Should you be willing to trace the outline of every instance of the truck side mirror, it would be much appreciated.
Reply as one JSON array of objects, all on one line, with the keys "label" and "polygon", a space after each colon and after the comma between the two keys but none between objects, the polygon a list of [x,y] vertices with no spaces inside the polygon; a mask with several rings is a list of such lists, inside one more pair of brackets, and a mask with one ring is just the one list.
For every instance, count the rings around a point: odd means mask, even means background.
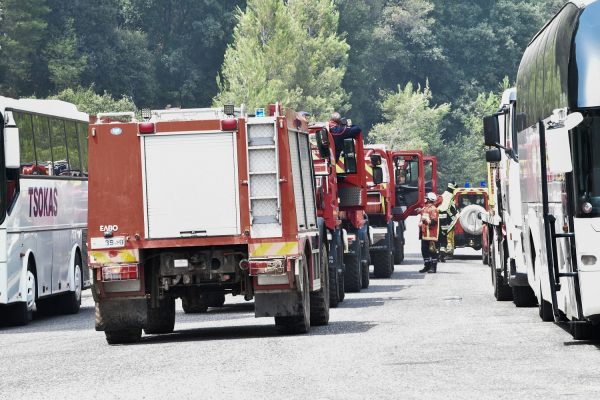
[{"label": "truck side mirror", "polygon": [[500,162],[501,160],[501,154],[500,149],[496,148],[492,149],[490,149],[486,151],[486,162],[491,163],[496,162]]},{"label": "truck side mirror", "polygon": [[19,132],[18,128],[14,127],[6,127],[4,130],[4,139],[5,161],[6,168],[20,168],[20,155],[19,136]]},{"label": "truck side mirror", "polygon": [[373,167],[380,166],[382,162],[382,159],[380,154],[373,154],[370,156],[370,160]]},{"label": "truck side mirror", "polygon": [[500,140],[499,127],[498,119],[496,115],[489,115],[484,117],[483,121],[484,123],[484,141],[486,146],[496,147]]},{"label": "truck side mirror", "polygon": [[373,167],[372,171],[373,173],[373,181],[374,185],[378,185],[382,183],[383,183],[383,171],[381,167],[377,166],[378,167]]},{"label": "truck side mirror", "polygon": [[315,134],[317,145],[320,157],[325,160],[329,159],[330,153],[329,148],[330,150],[330,144],[327,132],[327,130],[323,129],[318,129]]}]

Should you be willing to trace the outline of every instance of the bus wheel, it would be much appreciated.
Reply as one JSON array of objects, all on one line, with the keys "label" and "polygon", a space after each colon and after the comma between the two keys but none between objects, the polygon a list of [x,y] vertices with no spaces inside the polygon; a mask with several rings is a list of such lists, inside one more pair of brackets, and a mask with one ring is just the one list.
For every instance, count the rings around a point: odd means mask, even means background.
[{"label": "bus wheel", "polygon": [[296,334],[307,333],[310,331],[311,319],[311,306],[307,263],[305,257],[302,258],[302,291],[300,295],[300,300],[299,315],[293,316],[275,317],[275,325],[278,332],[282,334]]},{"label": "bus wheel", "polygon": [[117,344],[123,344],[134,343],[140,341],[142,331],[141,327],[136,329],[126,329],[110,331],[105,331],[106,340],[108,344],[112,345]]},{"label": "bus wheel", "polygon": [[74,290],[68,292],[63,295],[62,301],[62,305],[61,309],[62,313],[67,315],[74,314],[78,314],[81,304],[82,283],[82,278],[81,259],[78,253],[75,258],[74,273]]},{"label": "bus wheel", "polygon": [[513,296],[513,300],[517,308],[518,307],[535,307],[537,304],[537,299],[533,290],[530,286],[513,286],[512,289]]},{"label": "bus wheel", "polygon": [[11,307],[10,314],[10,319],[13,324],[17,326],[26,326],[32,318],[36,295],[36,280],[32,263],[31,260],[28,264],[26,279],[26,293],[24,302],[19,302],[10,306]]}]

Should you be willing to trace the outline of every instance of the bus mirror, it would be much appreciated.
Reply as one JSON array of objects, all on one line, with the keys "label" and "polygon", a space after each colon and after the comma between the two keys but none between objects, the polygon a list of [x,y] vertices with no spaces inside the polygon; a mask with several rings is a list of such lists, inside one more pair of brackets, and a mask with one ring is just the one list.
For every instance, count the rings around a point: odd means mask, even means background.
[{"label": "bus mirror", "polygon": [[318,129],[315,134],[317,145],[320,157],[325,160],[329,159],[330,151],[329,153],[330,145],[327,130],[323,129]]},{"label": "bus mirror", "polygon": [[18,128],[14,127],[8,127],[4,129],[4,139],[5,161],[5,168],[20,168],[20,156],[19,137],[19,133]]},{"label": "bus mirror", "polygon": [[564,128],[568,131],[574,128],[580,124],[583,120],[584,119],[582,114],[578,112],[576,112],[568,115],[564,122]]},{"label": "bus mirror", "polygon": [[500,149],[496,148],[494,149],[490,149],[486,151],[486,162],[491,163],[496,162],[500,162],[501,160],[501,154]]},{"label": "bus mirror", "polygon": [[572,172],[571,154],[568,131],[566,128],[567,120],[565,122],[565,127],[546,130],[546,143],[549,165],[548,165],[551,172],[556,174]]},{"label": "bus mirror", "polygon": [[374,185],[378,185],[382,183],[383,183],[383,171],[381,167],[373,167],[372,172],[373,170],[373,181]]},{"label": "bus mirror", "polygon": [[499,129],[499,125],[497,116],[493,115],[489,115],[484,117],[484,141],[486,146],[496,147],[500,140]]}]

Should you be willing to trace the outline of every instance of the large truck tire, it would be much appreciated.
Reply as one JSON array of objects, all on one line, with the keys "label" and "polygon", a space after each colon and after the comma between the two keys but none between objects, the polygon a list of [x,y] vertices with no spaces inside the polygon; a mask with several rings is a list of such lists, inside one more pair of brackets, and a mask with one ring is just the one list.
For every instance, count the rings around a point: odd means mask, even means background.
[{"label": "large truck tire", "polygon": [[368,235],[365,239],[365,249],[362,251],[365,256],[365,260],[361,260],[362,274],[362,279],[361,288],[366,290],[369,286],[370,282],[370,262],[371,264],[370,255],[370,243]]},{"label": "large truck tire", "polygon": [[339,285],[339,290],[338,288],[340,302],[343,302],[345,298],[345,276],[340,274],[338,283]]},{"label": "large truck tire", "polygon": [[206,313],[208,308],[208,303],[205,296],[203,295],[199,295],[199,300],[198,305],[194,306],[189,306],[187,301],[185,297],[182,297],[182,306],[184,313],[188,314],[189,313]]},{"label": "large truck tire", "polygon": [[545,322],[549,322],[554,321],[554,317],[553,313],[552,304],[542,298],[538,303],[538,312],[541,319]]},{"label": "large truck tire", "polygon": [[153,309],[150,305],[150,299],[148,299],[148,316],[147,325],[144,329],[145,334],[165,334],[173,332],[175,323],[175,298],[170,297],[165,300],[163,305]]},{"label": "large truck tire", "polygon": [[353,255],[344,255],[344,263],[346,267],[346,273],[344,279],[345,291],[350,292],[360,292],[362,285],[362,265],[361,261],[360,254]]},{"label": "large truck tire", "polygon": [[482,262],[484,265],[488,265],[489,263],[489,258],[488,253],[484,250],[486,249],[482,248]]},{"label": "large truck tire", "polygon": [[318,326],[327,325],[329,321],[330,296],[329,289],[330,289],[329,282],[330,282],[329,277],[330,269],[329,271],[328,260],[329,260],[325,244],[321,244],[321,288],[317,291],[310,292],[310,313],[311,325]]},{"label": "large truck tire", "polygon": [[513,286],[512,289],[513,300],[516,306],[520,308],[523,307],[535,307],[537,304],[537,299],[534,292],[530,286]]},{"label": "large truck tire", "polygon": [[78,253],[75,258],[74,271],[74,283],[75,287],[73,291],[70,291],[60,296],[60,311],[62,314],[69,315],[77,314],[79,312],[81,304],[81,295],[83,286],[83,282],[82,265],[81,258]]},{"label": "large truck tire", "polygon": [[[342,277],[340,270],[339,265],[331,265],[330,266],[328,262],[329,274],[329,284],[330,308],[336,308],[341,301],[340,296],[340,281]],[[342,263],[340,248],[341,250],[341,245],[336,245],[332,242],[330,245],[330,252],[332,251],[337,252],[336,257],[338,263]]]},{"label": "large truck tire", "polygon": [[298,334],[307,333],[310,331],[311,319],[311,307],[307,264],[305,258],[303,258],[302,267],[303,265],[301,303],[299,309],[299,315],[295,316],[275,317],[275,325],[278,332],[282,334]]},{"label": "large truck tire", "polygon": [[373,254],[374,276],[377,278],[390,278],[392,274],[393,263],[392,254],[387,250],[385,251],[374,252]]},{"label": "large truck tire", "polygon": [[226,299],[225,298],[225,294],[208,294],[207,297],[207,303],[208,307],[223,307],[224,304]]},{"label": "large truck tire", "polygon": [[404,259],[404,248],[403,241],[401,237],[394,237],[394,264],[398,265],[402,263]]},{"label": "large truck tire", "polygon": [[509,301],[513,299],[513,295],[511,287],[503,284],[503,278],[500,271],[492,267],[492,277],[494,288],[494,295],[497,301]]},{"label": "large truck tire", "polygon": [[141,337],[142,329],[121,329],[123,330],[105,331],[105,335],[107,343],[111,345],[119,344],[123,344],[134,343],[140,341]]}]

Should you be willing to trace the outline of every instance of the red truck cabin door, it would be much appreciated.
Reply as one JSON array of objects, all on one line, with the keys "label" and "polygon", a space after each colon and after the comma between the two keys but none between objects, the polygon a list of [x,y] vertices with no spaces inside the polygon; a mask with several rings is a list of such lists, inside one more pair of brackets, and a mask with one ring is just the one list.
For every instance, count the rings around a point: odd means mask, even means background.
[{"label": "red truck cabin door", "polygon": [[416,209],[424,205],[425,187],[423,153],[419,150],[408,151],[392,152],[392,158],[391,175],[394,179],[395,189],[395,206],[392,210],[392,215],[395,220],[405,220],[407,217],[416,213]]},{"label": "red truck cabin door", "polygon": [[437,158],[434,156],[423,156],[424,164],[424,168],[425,174],[424,172],[425,182],[425,193],[432,192],[437,194]]}]

